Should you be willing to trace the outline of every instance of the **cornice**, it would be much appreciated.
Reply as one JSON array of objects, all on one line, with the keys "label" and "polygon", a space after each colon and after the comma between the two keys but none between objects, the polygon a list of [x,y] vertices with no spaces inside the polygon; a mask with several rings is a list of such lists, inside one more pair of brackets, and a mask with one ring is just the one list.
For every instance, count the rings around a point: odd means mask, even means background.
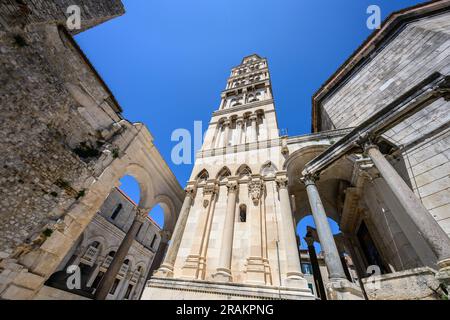
[{"label": "cornice", "polygon": [[266,100],[258,101],[245,104],[235,107],[219,110],[213,112],[213,116],[217,116],[240,111],[264,105],[272,104],[274,103],[274,99],[268,99]]}]

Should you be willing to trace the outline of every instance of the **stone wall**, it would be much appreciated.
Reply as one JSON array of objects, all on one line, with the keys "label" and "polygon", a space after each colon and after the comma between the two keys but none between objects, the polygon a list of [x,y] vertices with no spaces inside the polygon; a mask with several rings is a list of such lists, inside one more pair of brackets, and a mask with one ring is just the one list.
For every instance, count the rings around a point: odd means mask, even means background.
[{"label": "stone wall", "polygon": [[[321,108],[321,129],[343,128],[356,126],[403,94],[435,71],[446,75],[450,74],[450,15],[449,11],[412,22],[400,28],[396,34],[385,40],[383,45],[367,59],[366,63],[357,67],[351,76],[324,99]],[[395,154],[405,168],[398,163],[393,164],[447,233],[450,234],[450,191],[449,187],[450,159],[448,144],[450,115],[448,111],[450,103],[441,98],[391,129],[384,136],[401,149]]]},{"label": "stone wall", "polygon": [[82,196],[89,183],[93,165],[99,159],[116,129],[113,125],[122,119],[112,105],[109,93],[80,54],[68,34],[54,26],[44,26],[22,34],[20,42],[12,33],[0,33],[0,63],[2,71],[0,75],[0,105],[2,116],[0,120],[0,146],[1,150],[0,187],[1,200],[0,213],[0,257],[4,257],[14,252],[14,247],[26,241],[31,241],[58,219],[62,212],[78,198]]},{"label": "stone wall", "polygon": [[118,16],[124,14],[124,8],[120,0],[104,0],[100,1],[92,0],[54,0],[50,1],[44,0],[3,0],[0,6],[0,31],[7,26],[12,27],[22,27],[35,24],[65,24],[68,15],[67,8],[72,5],[78,5],[81,10],[81,29],[75,32],[83,31],[91,27]]}]

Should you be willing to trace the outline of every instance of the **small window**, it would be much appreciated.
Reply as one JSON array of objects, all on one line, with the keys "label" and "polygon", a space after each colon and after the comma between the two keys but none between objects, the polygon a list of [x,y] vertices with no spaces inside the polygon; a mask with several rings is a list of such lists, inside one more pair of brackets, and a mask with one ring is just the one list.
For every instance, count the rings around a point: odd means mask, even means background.
[{"label": "small window", "polygon": [[150,247],[153,248],[157,237],[156,234],[154,234],[151,242]]},{"label": "small window", "polygon": [[122,204],[119,204],[115,209],[111,216],[111,219],[114,220],[115,220],[122,209]]},{"label": "small window", "polygon": [[133,285],[131,284],[129,284],[125,295],[124,298],[125,299],[129,299],[130,297],[131,292],[133,288]]},{"label": "small window", "polygon": [[98,286],[104,274],[102,271],[99,271],[94,281],[91,286],[92,288],[96,289]]},{"label": "small window", "polygon": [[114,295],[117,288],[119,284],[120,280],[116,278],[110,291],[109,294]]},{"label": "small window", "polygon": [[242,204],[241,206],[240,204],[239,211],[239,221],[242,222],[246,222],[246,205]]},{"label": "small window", "polygon": [[312,265],[308,263],[304,263],[300,266],[302,267],[302,272],[305,274],[313,274]]}]

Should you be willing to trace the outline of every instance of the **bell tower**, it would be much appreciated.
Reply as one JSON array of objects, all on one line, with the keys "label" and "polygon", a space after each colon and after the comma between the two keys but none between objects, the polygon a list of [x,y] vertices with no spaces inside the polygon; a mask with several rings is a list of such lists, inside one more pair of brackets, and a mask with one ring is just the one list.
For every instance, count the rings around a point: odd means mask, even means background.
[{"label": "bell tower", "polygon": [[202,147],[196,156],[195,165],[186,189],[186,197],[163,264],[148,283],[142,299],[180,298],[189,299],[201,295],[206,299],[223,298],[265,298],[314,299],[306,281],[302,274],[289,194],[287,172],[282,170],[285,159],[283,155],[283,137],[279,136],[267,60],[255,53],[242,59],[241,64],[233,68],[222,93],[219,107],[213,112]]},{"label": "bell tower", "polygon": [[208,150],[220,148],[226,148],[231,146],[251,143],[279,138],[278,128],[273,99],[270,77],[267,60],[255,54],[253,54],[242,59],[241,64],[233,68],[227,81],[225,89],[221,94],[221,100],[218,110],[214,112],[206,135],[202,150]]}]

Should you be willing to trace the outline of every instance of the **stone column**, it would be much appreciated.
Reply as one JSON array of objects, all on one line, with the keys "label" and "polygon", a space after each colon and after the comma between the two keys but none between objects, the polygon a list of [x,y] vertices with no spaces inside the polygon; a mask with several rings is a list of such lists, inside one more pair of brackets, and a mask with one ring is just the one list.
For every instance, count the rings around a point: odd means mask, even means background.
[{"label": "stone column", "polygon": [[366,143],[364,146],[365,151],[370,158],[392,192],[417,227],[420,233],[430,246],[438,258],[438,265],[440,268],[438,278],[448,285],[450,284],[450,238],[432,216],[398,173],[380,151],[376,144]]},{"label": "stone column", "polygon": [[297,243],[296,231],[293,222],[293,218],[288,188],[288,179],[285,173],[277,174],[276,181],[278,188],[281,211],[281,221],[283,232],[281,235],[281,239],[283,242],[286,254],[286,263],[287,267],[286,282],[286,286],[293,287],[307,287],[307,282],[304,278],[301,269],[299,254],[299,249]]},{"label": "stone column", "polygon": [[168,249],[164,260],[161,266],[155,275],[165,277],[173,277],[173,270],[175,262],[181,242],[184,231],[188,218],[192,202],[195,197],[196,193],[196,185],[189,185],[185,190],[186,194],[174,231],[172,235]]},{"label": "stone column", "polygon": [[225,220],[223,228],[223,233],[218,266],[216,274],[213,275],[214,279],[218,281],[228,282],[232,281],[231,267],[232,253],[233,241],[235,218],[236,204],[236,200],[238,189],[238,181],[230,181],[227,185],[228,191],[227,206]]},{"label": "stone column", "polygon": [[266,217],[262,217],[261,204],[264,198],[265,187],[264,182],[259,175],[253,175],[251,180],[248,185],[249,196],[254,205],[249,205],[248,210],[249,217],[248,222],[250,225],[250,256],[247,258],[246,269],[247,278],[245,282],[251,284],[260,284],[265,285],[267,281],[266,276],[268,263],[267,259],[263,259],[262,232],[262,221],[260,221]]},{"label": "stone column", "polygon": [[257,134],[257,116],[255,115],[251,115],[249,119],[250,119],[252,128],[252,141],[250,142],[257,142],[258,139]]},{"label": "stone column", "polygon": [[205,271],[205,257],[203,254],[207,248],[207,241],[209,238],[213,213],[214,211],[216,198],[218,190],[218,186],[215,182],[210,180],[207,184],[203,186],[203,207],[204,211],[199,215],[199,219],[196,224],[197,224],[191,247],[191,252],[186,259],[180,277],[186,279],[202,279]]},{"label": "stone column", "polygon": [[224,129],[223,146],[224,147],[226,148],[228,146],[229,136],[229,132],[230,122],[227,120],[223,122]]},{"label": "stone column", "polygon": [[327,218],[322,202],[315,183],[315,179],[311,176],[308,176],[303,179],[307,191],[308,197],[321,246],[325,256],[325,261],[329,271],[329,276],[330,280],[347,279],[343,268],[338,250],[330,227]]},{"label": "stone column", "polygon": [[237,145],[241,144],[243,129],[244,129],[244,122],[243,118],[239,118],[236,120],[237,132],[237,138],[236,145]]},{"label": "stone column", "polygon": [[314,281],[316,285],[316,288],[319,294],[318,294],[321,300],[327,300],[326,292],[324,286],[322,276],[320,271],[320,267],[318,261],[314,245],[314,241],[313,237],[309,234],[307,234],[305,238],[304,238],[308,246],[308,250],[313,271],[313,275]]},{"label": "stone column", "polygon": [[130,228],[126,234],[117,251],[108,269],[101,280],[97,289],[95,293],[95,300],[105,300],[113,284],[117,274],[121,267],[125,258],[128,253],[131,246],[141,226],[145,220],[150,210],[142,208],[138,208],[136,214],[135,218]]}]

